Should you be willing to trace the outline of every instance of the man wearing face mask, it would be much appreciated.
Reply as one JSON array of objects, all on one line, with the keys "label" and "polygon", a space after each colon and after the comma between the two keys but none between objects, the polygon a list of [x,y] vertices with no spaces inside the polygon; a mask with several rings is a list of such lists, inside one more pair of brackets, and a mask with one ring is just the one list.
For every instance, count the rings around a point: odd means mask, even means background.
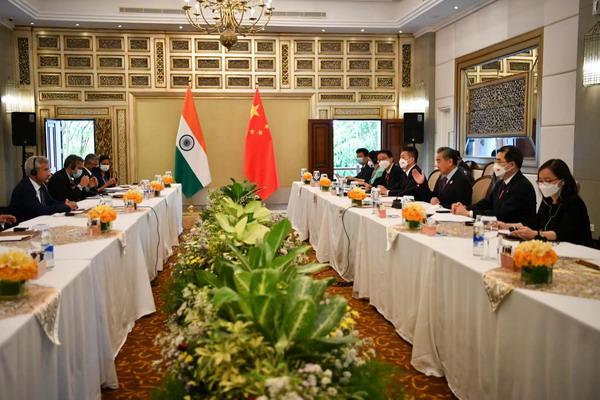
[{"label": "man wearing face mask", "polygon": [[437,181],[433,191],[430,190],[423,174],[416,170],[412,170],[413,177],[418,186],[417,189],[420,200],[427,201],[434,205],[440,205],[445,208],[450,208],[454,203],[459,202],[467,204],[470,203],[472,194],[472,187],[466,175],[459,170],[458,163],[459,159],[455,150],[448,147],[442,147],[437,150],[436,159],[436,163],[441,175]]},{"label": "man wearing face mask", "polygon": [[462,203],[456,203],[451,207],[454,214],[474,217],[478,215],[496,216],[498,220],[510,223],[515,223],[519,222],[525,224],[531,223],[535,219],[536,209],[536,198],[534,188],[520,170],[523,162],[523,155],[516,146],[504,146],[497,151],[494,167],[494,173],[498,180],[490,194],[479,202],[468,207]]},{"label": "man wearing face mask", "polygon": [[539,240],[564,241],[586,246],[592,246],[592,239],[589,216],[584,202],[578,194],[577,184],[565,162],[559,159],[551,159],[544,163],[538,170],[538,187],[543,197],[542,202],[538,210],[536,219],[527,226],[520,223],[513,224],[499,223],[499,229],[510,229],[511,235],[526,240],[538,239]]},{"label": "man wearing face mask", "polygon": [[372,184],[366,184],[367,188],[376,187],[382,190],[397,190],[401,188],[406,178],[406,176],[398,165],[393,163],[393,153],[389,150],[381,150],[377,156],[378,162],[379,176],[374,180]]},{"label": "man wearing face mask", "polygon": [[59,201],[69,200],[74,202],[82,200],[91,195],[89,190],[90,178],[83,175],[83,164],[84,160],[80,157],[76,155],[69,155],[64,162],[64,168],[60,170],[51,177],[48,184],[48,189],[52,197]]},{"label": "man wearing face mask", "polygon": [[[407,147],[401,152],[400,156],[399,165],[406,176],[402,186],[398,189],[394,190],[381,189],[381,194],[385,196],[394,196],[398,197],[405,196],[414,196],[416,200],[421,200],[418,193],[418,185],[414,179],[411,171],[415,170],[421,173],[421,169],[417,164],[419,151],[414,147]],[[425,183],[426,179],[424,179]]]},{"label": "man wearing face mask", "polygon": [[365,148],[360,148],[356,150],[357,163],[361,165],[361,169],[359,173],[354,177],[348,177],[346,181],[355,181],[364,182],[369,181],[372,175],[374,169],[372,161],[369,158],[369,151]]}]

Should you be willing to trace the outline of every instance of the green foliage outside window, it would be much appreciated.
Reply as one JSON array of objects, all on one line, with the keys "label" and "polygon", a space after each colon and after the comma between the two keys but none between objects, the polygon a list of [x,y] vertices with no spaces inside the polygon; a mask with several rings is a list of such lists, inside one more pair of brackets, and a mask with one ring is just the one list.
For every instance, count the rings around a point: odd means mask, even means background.
[{"label": "green foliage outside window", "polygon": [[358,165],[356,159],[356,149],[365,147],[370,151],[381,149],[381,121],[377,120],[333,120],[334,142],[334,169],[336,173],[345,176],[354,176]]}]

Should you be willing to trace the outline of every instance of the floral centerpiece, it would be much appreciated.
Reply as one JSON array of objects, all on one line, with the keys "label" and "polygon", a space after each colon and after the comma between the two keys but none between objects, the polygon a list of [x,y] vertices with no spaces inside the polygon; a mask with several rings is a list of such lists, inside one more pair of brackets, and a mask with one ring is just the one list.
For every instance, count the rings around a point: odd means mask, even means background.
[{"label": "floral centerpiece", "polygon": [[167,188],[171,187],[172,184],[175,183],[174,178],[170,175],[163,175],[162,180],[162,181]]},{"label": "floral centerpiece", "polygon": [[102,232],[106,232],[110,230],[113,222],[117,218],[117,214],[115,210],[111,206],[107,205],[98,205],[90,210],[88,213],[88,219],[100,219],[100,227]]},{"label": "floral centerpiece", "polygon": [[362,207],[362,203],[363,201],[367,196],[366,192],[364,190],[357,187],[353,187],[348,193],[348,198],[350,198],[352,202],[352,205],[355,206]]},{"label": "floral centerpiece", "polygon": [[326,177],[322,177],[319,182],[319,183],[321,190],[326,192],[329,191],[331,184],[332,183],[330,179]]},{"label": "floral centerpiece", "polygon": [[416,203],[409,203],[403,207],[402,211],[402,215],[406,223],[407,228],[410,230],[416,230],[420,229],[422,223],[425,219],[426,215],[424,208],[420,205]]},{"label": "floral centerpiece", "polygon": [[130,189],[123,195],[123,199],[125,202],[126,206],[128,209],[130,208],[128,204],[132,205],[131,206],[132,211],[133,210],[137,209],[137,204],[140,204],[143,200],[143,195],[139,190],[131,189]]},{"label": "floral centerpiece", "polygon": [[163,184],[160,181],[156,180],[155,180],[150,183],[150,185],[151,189],[155,192],[155,196],[160,196],[160,193],[164,188]]},{"label": "floral centerpiece", "polygon": [[10,250],[0,254],[0,299],[12,299],[20,297],[25,294],[25,285],[28,280],[37,278],[38,268],[36,261],[27,253],[21,250]]},{"label": "floral centerpiece", "polygon": [[554,265],[557,261],[558,257],[551,244],[549,243],[537,240],[534,240],[521,243],[515,248],[514,258],[515,266],[521,270],[521,280],[527,284],[545,284],[552,283],[553,269]]},{"label": "floral centerpiece", "polygon": [[305,172],[303,175],[303,183],[309,185],[311,182],[313,175],[312,177],[312,173],[308,172]]}]

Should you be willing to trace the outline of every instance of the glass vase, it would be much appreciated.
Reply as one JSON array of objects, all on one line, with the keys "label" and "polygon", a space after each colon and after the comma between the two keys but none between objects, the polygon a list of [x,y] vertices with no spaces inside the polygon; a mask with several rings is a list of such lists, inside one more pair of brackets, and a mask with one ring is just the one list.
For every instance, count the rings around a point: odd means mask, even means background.
[{"label": "glass vase", "polygon": [[321,191],[325,192],[329,192],[330,188],[329,186],[321,186]]},{"label": "glass vase", "polygon": [[353,199],[352,200],[352,206],[358,207],[362,207],[363,202],[361,201],[363,200]]},{"label": "glass vase", "polygon": [[548,284],[552,283],[553,277],[553,268],[546,266],[523,266],[521,269],[521,281],[527,284]]},{"label": "glass vase", "polygon": [[155,198],[156,197],[160,197],[161,193],[161,191],[154,191]]},{"label": "glass vase", "polygon": [[419,221],[406,221],[406,226],[408,230],[412,231],[416,231],[421,229],[421,222]]},{"label": "glass vase", "polygon": [[20,281],[14,281],[0,280],[0,300],[12,300],[20,298],[25,295],[26,291],[26,280]]},{"label": "glass vase", "polygon": [[112,223],[110,222],[101,222],[100,225],[100,229],[102,233],[105,233],[111,230],[112,226]]}]

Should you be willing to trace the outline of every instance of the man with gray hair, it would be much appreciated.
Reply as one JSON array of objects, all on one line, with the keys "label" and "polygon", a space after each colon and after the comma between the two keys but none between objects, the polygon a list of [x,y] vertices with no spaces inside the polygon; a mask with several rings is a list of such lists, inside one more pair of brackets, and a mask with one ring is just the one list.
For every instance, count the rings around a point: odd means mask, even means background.
[{"label": "man with gray hair", "polygon": [[42,215],[50,215],[55,213],[66,212],[76,209],[78,204],[68,200],[61,202],[52,198],[49,193],[46,184],[51,175],[48,158],[40,156],[31,156],[25,162],[24,167],[26,175],[17,185],[13,190],[9,207],[19,223]]}]

